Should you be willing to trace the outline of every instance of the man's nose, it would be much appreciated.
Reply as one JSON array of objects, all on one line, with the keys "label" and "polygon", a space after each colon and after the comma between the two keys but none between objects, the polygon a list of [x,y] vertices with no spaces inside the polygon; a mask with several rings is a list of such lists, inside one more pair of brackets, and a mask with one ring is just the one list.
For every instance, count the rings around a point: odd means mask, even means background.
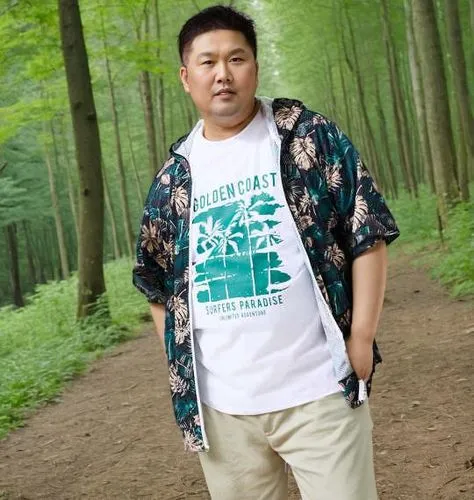
[{"label": "man's nose", "polygon": [[227,63],[226,62],[222,62],[217,65],[216,71],[216,79],[218,83],[221,83],[228,82],[232,81],[232,75],[229,67]]}]

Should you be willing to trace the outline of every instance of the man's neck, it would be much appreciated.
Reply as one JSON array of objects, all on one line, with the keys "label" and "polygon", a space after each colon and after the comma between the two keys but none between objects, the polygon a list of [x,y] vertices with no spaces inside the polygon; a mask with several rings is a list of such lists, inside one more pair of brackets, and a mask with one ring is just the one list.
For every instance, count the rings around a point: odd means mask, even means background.
[{"label": "man's neck", "polygon": [[236,124],[229,126],[226,125],[208,121],[204,117],[204,123],[203,134],[205,138],[211,141],[218,141],[230,138],[242,131],[253,119],[256,115],[260,108],[260,102],[255,98],[253,110],[244,120]]}]

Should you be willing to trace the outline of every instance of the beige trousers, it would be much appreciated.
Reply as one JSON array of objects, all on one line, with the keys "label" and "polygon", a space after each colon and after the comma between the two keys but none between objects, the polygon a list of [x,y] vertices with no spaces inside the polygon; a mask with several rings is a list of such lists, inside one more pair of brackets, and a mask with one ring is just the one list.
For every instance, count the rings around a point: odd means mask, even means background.
[{"label": "beige trousers", "polygon": [[337,393],[313,402],[292,408],[260,415],[243,416],[225,414],[205,406],[203,408],[206,430],[209,439],[210,451],[198,454],[212,500],[283,500],[288,498],[288,487],[285,463],[290,466],[301,493],[302,500],[377,500],[372,449],[372,422],[367,400],[361,407],[354,409],[348,407],[341,393]]}]

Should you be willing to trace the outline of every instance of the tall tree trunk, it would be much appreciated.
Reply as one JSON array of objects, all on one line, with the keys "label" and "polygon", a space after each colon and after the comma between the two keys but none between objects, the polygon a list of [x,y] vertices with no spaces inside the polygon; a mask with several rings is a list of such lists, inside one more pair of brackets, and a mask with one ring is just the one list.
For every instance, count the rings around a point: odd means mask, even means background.
[{"label": "tall tree trunk", "polygon": [[33,246],[31,243],[31,238],[29,228],[26,220],[23,220],[22,223],[23,235],[24,233],[26,251],[28,264],[28,270],[30,281],[34,286],[37,282],[37,280],[34,255]]},{"label": "tall tree trunk", "polygon": [[339,65],[339,70],[341,82],[343,97],[346,121],[346,126],[349,133],[352,134],[353,132],[353,127],[351,115],[351,110],[348,101],[348,94],[345,77],[344,76],[344,72],[342,62]]},{"label": "tall tree trunk", "polygon": [[112,236],[113,249],[114,255],[114,259],[117,259],[121,257],[120,245],[119,244],[118,234],[115,215],[114,209],[111,200],[110,192],[105,165],[102,160],[103,169],[102,167],[104,187],[105,203],[106,207],[109,217]]},{"label": "tall tree trunk", "polygon": [[106,70],[110,95],[113,124],[115,137],[117,161],[117,173],[119,181],[119,187],[123,216],[124,229],[128,256],[132,257],[134,253],[134,237],[132,228],[127,190],[125,171],[123,157],[118,114],[115,93],[115,89],[112,77],[110,62],[108,55],[108,46],[102,13],[101,11],[102,31]]},{"label": "tall tree trunk", "polygon": [[[34,226],[36,227],[37,234],[35,234],[35,254],[38,272],[39,278],[39,283],[43,284],[47,282],[48,278],[48,264],[45,255],[49,255],[51,253],[49,249],[45,252],[46,244],[46,234],[47,228],[43,227],[38,227]],[[30,231],[31,229],[31,222],[30,225]]]},{"label": "tall tree trunk", "polygon": [[126,108],[123,108],[125,113],[125,119],[127,135],[127,139],[130,153],[130,158],[132,165],[134,176],[135,183],[136,187],[136,191],[140,206],[143,207],[144,201],[141,184],[140,176],[139,174],[133,147],[133,143],[131,135],[129,122],[128,117],[126,113]]},{"label": "tall tree trunk", "polygon": [[64,116],[61,116],[60,121],[60,126],[61,146],[63,151],[63,155],[65,162],[66,178],[67,182],[68,194],[69,203],[73,220],[77,243],[79,240],[79,224],[77,210],[77,205],[76,198],[75,189],[72,178],[72,167],[69,154],[69,150],[67,140],[64,122]]},{"label": "tall tree trunk", "polygon": [[165,94],[163,74],[163,68],[161,67],[163,63],[161,51],[162,38],[161,27],[161,20],[159,8],[159,1],[155,0],[154,5],[155,21],[157,45],[157,49],[156,56],[157,60],[160,65],[160,71],[156,79],[156,93],[158,117],[158,140],[160,151],[160,156],[159,163],[164,162],[167,155],[167,138],[165,122]]},{"label": "tall tree trunk", "polygon": [[462,132],[459,138],[460,162],[458,169],[459,186],[462,199],[466,201],[469,199],[469,193],[468,164],[469,160],[474,162],[474,122],[470,107],[469,91],[467,74],[462,42],[462,31],[460,23],[458,5],[458,0],[445,0],[447,35],[449,49],[451,53],[452,75],[454,82],[454,86],[456,90],[455,94]]},{"label": "tall tree trunk", "polygon": [[79,267],[78,272],[79,276],[77,318],[83,318],[95,313],[97,301],[106,291],[103,268],[104,210],[103,184],[101,170],[101,146],[87,55],[81,22],[78,0],[58,0],[59,10],[60,30],[74,133],[80,185],[80,210]]},{"label": "tall tree trunk", "polygon": [[[474,37],[474,0],[470,0],[470,19],[471,39],[473,39]],[[471,58],[472,68],[474,68],[474,44],[471,44]]]},{"label": "tall tree trunk", "polygon": [[186,110],[187,124],[189,129],[192,129],[196,121],[196,117],[194,113],[194,107],[187,96],[186,95],[182,95],[184,102]]},{"label": "tall tree trunk", "polygon": [[[45,162],[47,167],[51,202],[53,210],[60,259],[61,269],[61,275],[63,279],[67,279],[70,273],[64,229],[59,201],[57,193],[52,160],[49,148],[46,143],[44,147],[45,155]],[[44,124],[44,128],[45,136],[47,133],[46,124]],[[51,122],[50,123],[50,133],[53,134]]]},{"label": "tall tree trunk", "polygon": [[344,36],[345,35],[341,34],[343,41],[345,56],[349,68],[355,77],[356,85],[361,111],[363,123],[367,135],[369,156],[372,158],[372,163],[370,167],[378,183],[384,188],[383,181],[379,168],[380,164],[376,147],[373,130],[369,120],[362,79],[358,57],[357,48],[350,16],[346,12],[347,22],[349,29],[350,38],[353,49],[353,64],[349,55]]},{"label": "tall tree trunk", "polygon": [[[150,75],[148,71],[141,71],[139,77],[140,90],[144,111],[146,133],[150,173],[152,177],[157,173],[159,166],[156,138],[156,130],[154,113],[153,108],[151,81]],[[149,22],[149,15],[147,11],[145,14],[145,40],[148,41],[150,29]],[[137,30],[137,37],[140,42],[141,40],[140,27]]]},{"label": "tall tree trunk", "polygon": [[429,139],[427,131],[426,114],[423,89],[421,80],[420,63],[418,52],[414,39],[412,14],[410,4],[410,0],[405,0],[406,31],[411,79],[416,113],[416,125],[418,136],[418,141],[420,145],[424,168],[425,177],[432,192],[434,193],[435,189],[433,173],[433,167]]},{"label": "tall tree trunk", "polygon": [[398,188],[395,176],[395,166],[392,160],[389,143],[388,131],[381,98],[378,78],[376,75],[375,79],[376,89],[377,111],[379,117],[382,143],[387,163],[384,164],[387,165],[389,184],[390,191],[393,198],[398,199]]},{"label": "tall tree trunk", "polygon": [[337,108],[337,101],[334,92],[334,82],[332,72],[332,65],[329,60],[329,56],[326,50],[326,70],[328,77],[329,91],[330,99],[332,114],[332,119],[339,121],[339,116]]},{"label": "tall tree trunk", "polygon": [[447,225],[449,207],[459,199],[456,177],[456,161],[454,144],[448,100],[448,95],[441,49],[440,37],[437,27],[435,10],[433,0],[413,0],[413,23],[416,45],[419,50],[427,119],[427,127],[434,170],[434,175],[440,220],[443,228]]},{"label": "tall tree trunk", "polygon": [[13,304],[17,307],[22,307],[25,305],[21,289],[20,272],[19,268],[18,249],[16,234],[17,232],[16,224],[13,223],[8,225],[4,228],[9,258],[9,266],[12,298]]},{"label": "tall tree trunk", "polygon": [[385,44],[390,76],[390,83],[396,131],[398,139],[399,151],[402,169],[404,170],[408,183],[408,191],[416,197],[418,197],[418,192],[412,162],[413,155],[411,149],[410,139],[408,134],[407,119],[404,101],[401,89],[401,85],[397,61],[393,45],[393,42],[387,6],[387,0],[381,0],[382,12],[382,18]]}]

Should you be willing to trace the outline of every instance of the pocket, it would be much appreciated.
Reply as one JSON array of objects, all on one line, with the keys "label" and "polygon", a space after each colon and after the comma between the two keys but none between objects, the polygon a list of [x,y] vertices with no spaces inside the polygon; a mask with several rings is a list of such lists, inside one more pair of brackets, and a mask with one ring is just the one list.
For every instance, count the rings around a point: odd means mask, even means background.
[{"label": "pocket", "polygon": [[367,400],[367,396],[364,401],[359,401],[359,380],[355,372],[351,372],[349,375],[339,381],[339,384],[343,392],[344,398],[349,407],[354,409],[360,407]]}]

